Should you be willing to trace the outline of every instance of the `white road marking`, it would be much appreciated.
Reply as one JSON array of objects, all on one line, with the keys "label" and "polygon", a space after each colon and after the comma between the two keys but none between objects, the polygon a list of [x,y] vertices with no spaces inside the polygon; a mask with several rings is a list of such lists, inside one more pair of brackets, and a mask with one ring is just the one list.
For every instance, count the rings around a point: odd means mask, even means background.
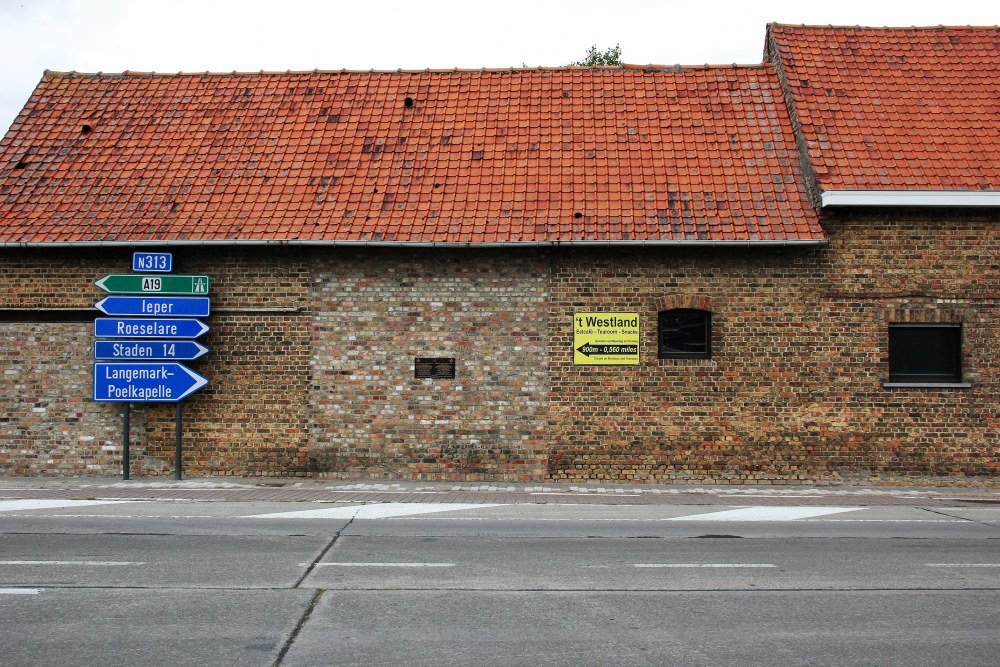
[{"label": "white road marking", "polygon": [[681,516],[664,519],[669,521],[791,521],[860,510],[868,508],[862,507],[799,506],[751,506],[723,511]]},{"label": "white road marking", "polygon": [[741,492],[728,492],[719,494],[720,497],[729,498],[817,498],[817,495],[811,493],[805,494],[801,493],[797,494],[793,493],[763,493]]},{"label": "white road marking", "polygon": [[[229,517],[222,515],[168,515],[146,514],[91,514],[76,513],[72,514],[56,514],[32,515],[32,518],[43,519],[64,519],[68,518],[77,519],[85,519],[89,518],[104,519],[113,519],[117,520],[122,519],[228,519]],[[0,518],[8,518],[23,517],[23,515],[8,513],[0,513]]]},{"label": "white road marking", "polygon": [[145,562],[120,561],[84,561],[62,560],[1,560],[0,565],[21,566],[27,565],[34,566],[132,566],[145,565]]},{"label": "white road marking", "polygon": [[[579,492],[532,492],[528,495],[537,496],[572,496],[579,497],[587,494]],[[633,497],[639,494],[635,492],[627,493],[611,493],[603,492],[590,494],[601,497]]]},{"label": "white road marking", "polygon": [[333,519],[382,519],[461,510],[490,508],[500,506],[500,504],[475,503],[377,503],[376,504],[336,507],[313,510],[308,510],[250,515],[243,518]]},{"label": "white road marking", "polygon": [[1000,568],[1000,563],[927,563],[926,567],[951,568]]},{"label": "white road marking", "polygon": [[800,521],[803,523],[811,522],[820,523],[969,523],[969,520],[958,519],[944,520],[922,519],[805,519]]},{"label": "white road marking", "polygon": [[754,563],[652,563],[650,564],[633,564],[637,568],[773,568],[778,567],[774,564]]},{"label": "white road marking", "polygon": [[13,511],[81,507],[98,505],[117,504],[136,501],[120,500],[79,500],[57,499],[19,499],[17,500],[0,500],[0,512]]},{"label": "white road marking", "polygon": [[[445,517],[441,516],[429,517],[412,517],[414,521],[432,521],[497,522],[517,522],[529,519],[534,522],[642,523],[666,520],[653,517],[647,518],[559,518],[518,516],[508,517]],[[230,517],[225,515],[173,515],[139,514],[46,514],[32,516],[38,519],[84,519],[88,518],[105,519],[112,518],[116,520],[126,519],[137,520],[160,519],[171,519],[176,520],[187,519],[228,520],[232,518],[258,518],[253,516]],[[954,519],[804,519],[797,522],[804,523],[941,523],[968,524],[968,519]],[[25,516],[12,513],[0,513],[0,518],[15,518]]]},{"label": "white road marking", "polygon": [[[442,568],[455,567],[454,563],[411,562],[325,562],[323,563],[317,563],[315,567],[368,567],[391,568]],[[300,565],[307,566],[310,564],[306,563]]]},{"label": "white road marking", "polygon": [[29,588],[0,588],[0,595],[38,595],[45,589]]}]

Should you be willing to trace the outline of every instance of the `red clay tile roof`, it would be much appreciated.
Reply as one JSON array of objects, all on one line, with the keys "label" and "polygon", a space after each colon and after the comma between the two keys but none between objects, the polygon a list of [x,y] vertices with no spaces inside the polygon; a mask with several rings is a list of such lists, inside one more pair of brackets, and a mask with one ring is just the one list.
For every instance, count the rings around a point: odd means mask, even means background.
[{"label": "red clay tile roof", "polygon": [[808,150],[809,160],[822,190],[994,190],[1000,188],[1000,28],[886,28],[794,26],[771,24],[768,28],[768,50],[785,78]]},{"label": "red clay tile roof", "polygon": [[681,70],[630,67],[483,71],[357,72],[162,75],[139,73],[99,75],[47,73],[0,145],[0,244],[143,242],[344,242],[459,244],[602,242],[821,242],[825,236],[807,199],[791,128],[772,65]]}]

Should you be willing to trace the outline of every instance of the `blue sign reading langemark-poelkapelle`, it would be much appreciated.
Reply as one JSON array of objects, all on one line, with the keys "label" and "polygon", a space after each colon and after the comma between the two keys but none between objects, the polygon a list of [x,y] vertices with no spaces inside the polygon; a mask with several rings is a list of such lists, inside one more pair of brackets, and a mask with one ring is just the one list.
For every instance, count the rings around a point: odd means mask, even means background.
[{"label": "blue sign reading langemark-poelkapelle", "polygon": [[207,385],[208,379],[179,363],[170,362],[160,363],[110,363],[98,362],[93,365],[93,400],[99,402],[178,402]]},{"label": "blue sign reading langemark-poelkapelle", "polygon": [[94,332],[96,338],[130,338],[151,339],[196,338],[209,331],[209,327],[203,322],[197,319],[165,318],[139,318],[135,319],[111,318],[95,318],[94,323]]},{"label": "blue sign reading langemark-poelkapelle", "polygon": [[166,360],[185,361],[197,359],[209,352],[208,348],[193,340],[99,340],[94,342],[94,358],[109,360],[130,360],[143,361]]},{"label": "blue sign reading langemark-poelkapelle", "polygon": [[181,317],[203,317],[210,315],[210,299],[206,297],[168,297],[146,296],[108,296],[95,304],[95,308],[108,315],[115,316]]},{"label": "blue sign reading langemark-poelkapelle", "polygon": [[133,252],[132,268],[132,272],[172,272],[172,253],[161,253]]}]

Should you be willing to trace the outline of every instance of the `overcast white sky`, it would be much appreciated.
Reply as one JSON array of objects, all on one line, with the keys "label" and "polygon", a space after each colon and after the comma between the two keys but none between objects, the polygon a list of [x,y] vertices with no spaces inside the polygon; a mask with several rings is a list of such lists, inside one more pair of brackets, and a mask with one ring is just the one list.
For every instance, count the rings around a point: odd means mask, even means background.
[{"label": "overcast white sky", "polygon": [[461,68],[561,65],[581,58],[592,43],[603,49],[620,43],[624,62],[642,64],[759,63],[767,22],[854,25],[995,25],[1000,22],[1000,4],[995,0],[607,0],[500,0],[89,0],[0,0],[0,43],[6,48],[0,60],[0,131],[8,128],[45,70],[94,72],[147,71],[255,71],[264,70]]}]

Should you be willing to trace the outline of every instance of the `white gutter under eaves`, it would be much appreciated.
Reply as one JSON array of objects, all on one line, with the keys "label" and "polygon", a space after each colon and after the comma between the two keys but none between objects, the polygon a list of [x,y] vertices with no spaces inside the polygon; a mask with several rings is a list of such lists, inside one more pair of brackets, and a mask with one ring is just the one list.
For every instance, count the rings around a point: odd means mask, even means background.
[{"label": "white gutter under eaves", "polygon": [[140,247],[265,246],[412,248],[534,248],[575,247],[785,247],[823,246],[828,243],[827,239],[785,240],[731,240],[721,241],[699,240],[602,240],[506,242],[424,242],[347,240],[317,241],[294,240],[160,240],[104,241],[36,242],[0,242],[0,248],[54,248]]},{"label": "white gutter under eaves", "polygon": [[1000,191],[924,190],[830,190],[821,193],[821,207],[849,206],[886,207],[890,206],[901,207],[1000,207]]}]

